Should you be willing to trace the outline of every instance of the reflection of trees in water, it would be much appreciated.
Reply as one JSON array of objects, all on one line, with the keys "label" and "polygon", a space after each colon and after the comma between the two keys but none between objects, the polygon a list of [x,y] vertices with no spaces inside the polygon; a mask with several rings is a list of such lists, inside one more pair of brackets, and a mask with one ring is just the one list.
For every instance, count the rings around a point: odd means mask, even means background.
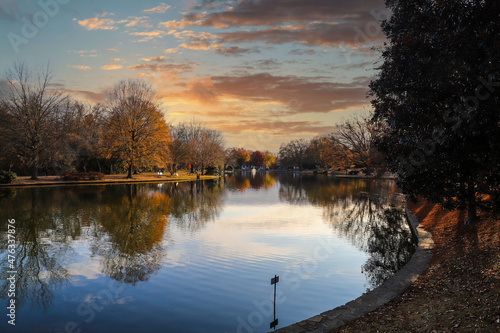
[{"label": "reflection of trees in water", "polygon": [[164,251],[161,244],[167,223],[167,219],[170,209],[170,199],[167,195],[149,190],[149,185],[130,185],[125,185],[126,190],[106,196],[98,207],[96,217],[99,222],[96,226],[96,235],[92,248],[92,254],[102,256],[102,273],[118,281],[135,285],[138,281],[147,281],[150,275],[160,269]]},{"label": "reflection of trees in water", "polygon": [[400,205],[400,198],[395,185],[391,182],[376,181],[353,179],[334,179],[322,176],[312,177],[298,177],[285,176],[280,179],[280,199],[293,204],[309,203],[322,207],[324,218],[338,234],[347,239],[360,250],[369,254],[369,258],[362,268],[368,279],[371,286],[375,287],[399,270],[410,258],[414,250],[411,233],[405,220],[403,210],[395,207]]},{"label": "reflection of trees in water", "polygon": [[248,173],[244,175],[240,174],[236,174],[225,177],[226,186],[230,190],[236,190],[243,191],[250,188],[255,189],[259,189],[263,188],[267,190],[268,189],[274,186],[276,177],[268,172],[262,173],[259,172],[254,174]]},{"label": "reflection of trees in water", "polygon": [[194,232],[199,230],[209,222],[215,220],[219,215],[222,209],[224,187],[222,183],[218,181],[203,181],[199,182],[194,182],[174,184],[166,184],[161,191],[167,192],[171,198],[171,203],[170,218],[181,228]]},{"label": "reflection of trees in water", "polygon": [[[9,200],[1,200],[2,210],[0,214],[2,235],[0,277],[2,284],[0,288],[0,297],[7,299],[9,286],[6,279],[9,275],[7,271],[16,271],[16,306],[21,306],[29,302],[33,306],[37,306],[47,309],[52,303],[55,290],[59,289],[69,278],[68,270],[64,267],[67,260],[73,253],[68,243],[69,239],[79,236],[79,223],[76,218],[77,210],[73,204],[57,204],[68,197],[63,192],[46,189],[17,190],[17,195]],[[16,219],[15,228],[16,250],[15,254],[16,260],[14,269],[9,268],[7,246],[7,221],[12,218]]]},{"label": "reflection of trees in water", "polygon": [[370,256],[366,263],[362,267],[363,272],[368,276],[370,284],[374,287],[379,285],[384,281],[396,273],[411,257],[415,249],[415,247],[410,230],[404,227],[404,213],[401,209],[393,208],[384,209],[380,217],[379,224],[371,229],[371,234],[368,240],[366,249]]}]

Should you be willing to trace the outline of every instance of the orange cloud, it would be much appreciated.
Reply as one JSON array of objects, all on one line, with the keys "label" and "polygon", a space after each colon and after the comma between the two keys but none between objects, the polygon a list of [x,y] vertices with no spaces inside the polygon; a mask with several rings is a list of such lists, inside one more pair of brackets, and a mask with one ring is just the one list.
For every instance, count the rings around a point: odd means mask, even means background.
[{"label": "orange cloud", "polygon": [[165,13],[171,6],[164,3],[161,3],[160,5],[150,9],[143,10],[143,12],[148,13]]},{"label": "orange cloud", "polygon": [[154,72],[160,72],[164,71],[171,72],[175,72],[179,73],[189,71],[193,69],[196,65],[192,64],[167,64],[163,65],[153,64],[137,64],[139,65],[135,65],[129,66],[130,69],[137,70],[146,70]]},{"label": "orange cloud", "polygon": [[153,61],[151,62],[164,62],[166,61],[166,57],[162,56],[159,56],[155,57],[147,58],[143,58],[139,59],[142,61],[149,62]]},{"label": "orange cloud", "polygon": [[140,36],[144,37],[139,40],[136,41],[139,42],[144,42],[149,41],[156,38],[161,38],[166,34],[165,31],[159,30],[153,30],[155,31],[141,32],[136,32],[130,33],[130,35],[135,36]]},{"label": "orange cloud", "polygon": [[129,20],[125,20],[120,23],[126,23],[125,26],[128,27],[133,27],[138,26],[142,27],[151,28],[153,25],[145,19],[149,18],[146,16],[142,17],[129,17]]},{"label": "orange cloud", "polygon": [[104,65],[106,66],[102,66],[101,69],[106,70],[117,70],[123,68],[123,66],[121,65]]},{"label": "orange cloud", "polygon": [[90,30],[114,30],[119,28],[115,27],[116,22],[114,20],[106,18],[104,17],[108,14],[107,13],[103,13],[103,14],[97,16],[93,18],[81,20],[76,20],[78,19],[74,18],[73,21],[77,21],[79,25],[84,27],[85,29]]},{"label": "orange cloud", "polygon": [[74,68],[79,70],[86,71],[91,69],[91,67],[83,65],[67,65],[67,67]]}]

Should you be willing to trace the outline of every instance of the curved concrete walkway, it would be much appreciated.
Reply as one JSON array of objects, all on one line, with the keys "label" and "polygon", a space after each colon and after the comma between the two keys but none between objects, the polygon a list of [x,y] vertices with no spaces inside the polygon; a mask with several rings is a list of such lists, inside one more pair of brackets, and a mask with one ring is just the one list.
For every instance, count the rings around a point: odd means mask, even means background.
[{"label": "curved concrete walkway", "polygon": [[415,216],[406,208],[406,214],[411,228],[413,232],[418,238],[418,246],[411,259],[403,268],[377,288],[344,305],[325,312],[318,315],[294,324],[278,329],[272,332],[287,333],[316,332],[314,333],[328,332],[343,325],[349,321],[353,320],[373,311],[394,298],[400,294],[416,280],[424,270],[428,267],[428,263],[432,255],[431,250],[434,245],[431,234],[427,232],[421,227],[419,227],[419,222]]}]

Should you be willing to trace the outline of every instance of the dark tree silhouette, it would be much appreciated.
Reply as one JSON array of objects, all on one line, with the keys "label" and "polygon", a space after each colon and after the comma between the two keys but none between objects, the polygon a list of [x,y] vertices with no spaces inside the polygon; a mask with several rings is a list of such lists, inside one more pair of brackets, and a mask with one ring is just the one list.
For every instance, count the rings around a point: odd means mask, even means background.
[{"label": "dark tree silhouette", "polygon": [[498,193],[500,189],[500,114],[498,107],[500,67],[499,62],[500,3],[494,0],[476,1],[461,0],[455,1],[437,1],[425,0],[411,1],[387,0],[386,4],[393,12],[393,16],[382,25],[389,42],[382,54],[384,61],[378,77],[370,85],[375,113],[371,121],[376,124],[376,147],[387,156],[388,167],[397,175],[397,183],[408,196],[414,199],[418,196],[451,209],[468,209],[467,222],[477,221],[477,207],[481,204],[478,193]]}]

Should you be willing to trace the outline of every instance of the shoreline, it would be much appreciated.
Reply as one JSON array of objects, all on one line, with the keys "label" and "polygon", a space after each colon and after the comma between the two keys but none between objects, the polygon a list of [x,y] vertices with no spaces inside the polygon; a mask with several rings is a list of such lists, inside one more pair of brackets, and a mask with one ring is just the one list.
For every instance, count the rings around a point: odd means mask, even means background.
[{"label": "shoreline", "polygon": [[[24,176],[18,177],[14,183],[6,184],[0,184],[0,188],[23,187],[53,186],[84,185],[105,185],[121,183],[136,183],[159,182],[163,183],[174,182],[179,182],[216,179],[220,176],[204,175],[197,179],[195,174],[184,172],[177,176],[164,175],[160,176],[155,173],[147,173],[135,175],[133,179],[127,178],[125,174],[120,174],[106,175],[106,179],[100,180],[63,181],[60,176],[41,176],[36,180],[31,180],[29,176]],[[315,173],[309,170],[305,171],[278,171],[270,170],[265,172],[290,173],[295,173],[301,175],[319,175],[332,176],[336,178],[376,180],[393,180],[396,178],[392,175],[385,175],[381,177],[367,176],[363,174],[353,175],[338,174],[334,172],[324,173]],[[249,171],[237,172],[230,174],[245,173]],[[263,173],[261,170],[256,173]]]},{"label": "shoreline", "polygon": [[419,278],[428,267],[432,255],[431,251],[434,245],[431,233],[424,230],[416,216],[405,205],[405,214],[407,222],[412,232],[417,238],[417,246],[415,251],[409,261],[398,271],[391,277],[385,281],[379,286],[355,299],[337,307],[312,317],[278,329],[274,332],[288,333],[329,332],[369,313],[386,304],[400,295]]},{"label": "shoreline", "polygon": [[42,176],[35,180],[31,180],[29,176],[18,177],[14,183],[6,184],[0,184],[0,188],[15,188],[20,187],[25,188],[29,187],[50,186],[64,186],[87,185],[104,185],[119,184],[142,183],[157,182],[161,183],[180,182],[216,179],[220,177],[215,176],[211,176],[204,175],[197,179],[196,174],[184,173],[178,176],[164,175],[160,176],[155,173],[136,174],[133,179],[127,178],[125,174],[106,175],[106,179],[102,180],[63,181],[60,176]]}]

